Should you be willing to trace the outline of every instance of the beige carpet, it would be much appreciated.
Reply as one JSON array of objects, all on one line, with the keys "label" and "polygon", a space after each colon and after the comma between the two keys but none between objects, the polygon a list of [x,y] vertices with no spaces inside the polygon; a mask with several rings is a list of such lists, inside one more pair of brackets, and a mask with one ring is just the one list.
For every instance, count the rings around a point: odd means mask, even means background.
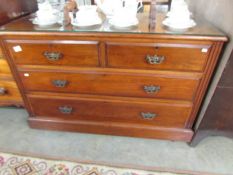
[{"label": "beige carpet", "polygon": [[185,175],[183,174],[189,175],[193,175],[193,173],[174,173],[170,172],[154,171],[150,171],[134,169],[114,167],[113,166],[99,165],[91,163],[80,163],[76,162],[68,161],[57,160],[32,157],[8,153],[4,153],[0,152],[0,175]]}]

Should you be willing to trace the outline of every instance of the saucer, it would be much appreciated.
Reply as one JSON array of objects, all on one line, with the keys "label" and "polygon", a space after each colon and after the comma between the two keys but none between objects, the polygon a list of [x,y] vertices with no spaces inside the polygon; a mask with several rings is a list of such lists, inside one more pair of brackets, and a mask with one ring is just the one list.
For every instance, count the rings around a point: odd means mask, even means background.
[{"label": "saucer", "polygon": [[40,22],[37,17],[33,19],[32,22],[33,24],[46,27],[49,26],[56,24],[58,21],[57,19],[52,20],[48,21]]},{"label": "saucer", "polygon": [[102,24],[102,22],[101,18],[97,17],[96,17],[91,20],[83,21],[79,21],[76,19],[74,19],[71,23],[73,26],[78,27],[89,27],[98,25]]},{"label": "saucer", "polygon": [[139,23],[137,18],[134,18],[130,20],[125,20],[123,21],[116,19],[113,18],[109,20],[109,24],[113,26],[115,28],[128,28],[133,26],[137,26],[138,24]]},{"label": "saucer", "polygon": [[164,25],[170,28],[170,29],[177,30],[183,30],[194,27],[195,25],[196,27],[196,24],[193,19],[191,19],[188,21],[184,23],[179,23],[181,22],[177,23],[170,20],[168,19],[170,18],[166,18],[162,23]]}]

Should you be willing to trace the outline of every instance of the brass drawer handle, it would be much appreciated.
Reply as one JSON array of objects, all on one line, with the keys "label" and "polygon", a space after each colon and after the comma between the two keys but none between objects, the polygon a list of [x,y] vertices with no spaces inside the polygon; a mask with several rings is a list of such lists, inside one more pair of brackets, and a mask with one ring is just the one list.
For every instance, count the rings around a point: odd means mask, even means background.
[{"label": "brass drawer handle", "polygon": [[161,88],[159,87],[161,86],[148,85],[149,86],[144,86],[144,91],[149,94],[151,94],[159,92]]},{"label": "brass drawer handle", "polygon": [[67,80],[52,80],[52,84],[56,87],[63,88],[67,86],[68,82]]},{"label": "brass drawer handle", "polygon": [[71,114],[73,110],[73,108],[68,106],[61,106],[58,108],[61,113],[64,114]]},{"label": "brass drawer handle", "polygon": [[7,91],[5,88],[1,87],[0,88],[0,95],[4,95],[8,92]]},{"label": "brass drawer handle", "polygon": [[148,120],[153,120],[156,116],[157,118],[157,114],[148,112],[141,112],[141,114],[142,118]]},{"label": "brass drawer handle", "polygon": [[157,64],[161,64],[165,59],[165,57],[164,56],[160,56],[154,55],[155,56],[147,55],[146,58],[147,63],[150,64],[154,64],[152,65]]},{"label": "brass drawer handle", "polygon": [[63,54],[58,52],[50,52],[46,51],[42,54],[50,61],[57,61],[63,57]]}]

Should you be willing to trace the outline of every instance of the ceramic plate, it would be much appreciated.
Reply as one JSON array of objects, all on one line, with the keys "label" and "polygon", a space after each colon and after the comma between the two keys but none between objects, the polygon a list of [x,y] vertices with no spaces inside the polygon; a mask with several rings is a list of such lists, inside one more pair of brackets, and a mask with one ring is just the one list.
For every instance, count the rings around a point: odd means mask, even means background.
[{"label": "ceramic plate", "polygon": [[162,24],[170,28],[175,29],[182,30],[190,28],[196,26],[196,22],[195,24],[194,20],[190,19],[191,20],[187,23],[185,23],[181,25],[176,24],[172,24],[168,19],[169,18],[165,19],[162,23],[164,23]]},{"label": "ceramic plate", "polygon": [[41,26],[46,26],[44,27],[49,26],[56,24],[57,22],[57,20],[52,20],[48,22],[42,23],[38,21],[38,18],[36,18],[32,20],[32,22],[33,24]]},{"label": "ceramic plate", "polygon": [[139,23],[137,18],[135,18],[135,19],[130,21],[126,23],[125,23],[112,19],[109,20],[110,25],[111,25],[115,28],[129,28],[133,26],[137,26],[138,24]]},{"label": "ceramic plate", "polygon": [[97,18],[91,21],[85,22],[86,23],[79,22],[76,20],[72,21],[71,24],[76,27],[89,27],[98,25],[102,24],[102,22],[101,18]]}]

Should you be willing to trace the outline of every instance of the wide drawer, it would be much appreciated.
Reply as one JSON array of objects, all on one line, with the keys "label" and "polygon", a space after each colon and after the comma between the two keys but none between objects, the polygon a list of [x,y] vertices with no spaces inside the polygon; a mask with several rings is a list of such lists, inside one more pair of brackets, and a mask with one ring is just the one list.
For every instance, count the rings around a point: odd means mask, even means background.
[{"label": "wide drawer", "polygon": [[122,43],[107,43],[107,67],[123,68],[144,69],[150,69],[173,70],[196,71],[202,71],[206,63],[210,45],[205,45],[183,44],[151,44],[133,43],[135,44],[130,43],[126,44]]},{"label": "wide drawer", "polygon": [[27,92],[32,91],[64,92],[68,93],[91,94],[98,94],[116,96],[142,97],[151,98],[160,98],[173,99],[192,100],[199,82],[198,80],[194,79],[175,78],[158,76],[149,74],[150,75],[132,74],[134,75],[129,74],[105,72],[93,72],[89,71],[85,72],[80,71],[75,73],[57,72],[48,72],[28,71],[26,72],[19,72],[24,87]]},{"label": "wide drawer", "polygon": [[70,121],[81,120],[99,121],[112,122],[135,123],[152,125],[166,127],[175,127],[184,128],[187,120],[190,114],[191,108],[191,104],[177,104],[165,102],[158,101],[150,102],[144,102],[132,100],[122,100],[111,98],[113,99],[95,98],[69,97],[59,96],[51,96],[29,95],[28,97],[30,104],[32,107],[33,115],[35,116],[56,118]]},{"label": "wide drawer", "polygon": [[97,41],[78,41],[56,40],[57,41],[49,40],[25,40],[21,41],[15,40],[7,40],[6,42],[11,55],[15,63],[19,65],[57,65],[74,66],[78,66],[95,67],[99,66],[99,45]]},{"label": "wide drawer", "polygon": [[6,100],[13,101],[21,101],[21,96],[19,92],[18,88],[15,82],[13,81],[0,81],[0,104],[3,101],[8,101]]}]

